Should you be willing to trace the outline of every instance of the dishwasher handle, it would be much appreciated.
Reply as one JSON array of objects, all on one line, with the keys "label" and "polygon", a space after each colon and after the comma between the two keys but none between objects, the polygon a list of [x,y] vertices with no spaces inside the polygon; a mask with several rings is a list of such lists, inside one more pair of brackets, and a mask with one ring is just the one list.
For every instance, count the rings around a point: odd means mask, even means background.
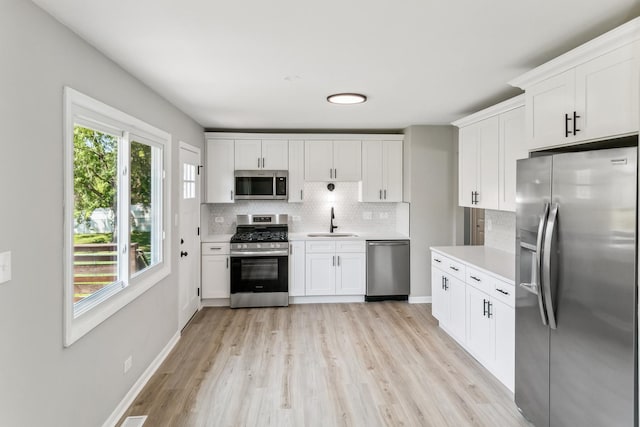
[{"label": "dishwasher handle", "polygon": [[368,247],[369,246],[394,246],[409,245],[409,242],[403,241],[385,241],[383,242],[367,242]]}]

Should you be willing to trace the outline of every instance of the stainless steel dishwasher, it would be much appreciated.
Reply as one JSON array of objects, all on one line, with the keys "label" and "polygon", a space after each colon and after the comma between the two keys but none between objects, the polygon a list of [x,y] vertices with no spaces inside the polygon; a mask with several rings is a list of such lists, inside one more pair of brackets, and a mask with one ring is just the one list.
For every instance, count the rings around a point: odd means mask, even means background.
[{"label": "stainless steel dishwasher", "polygon": [[378,240],[374,241],[367,241],[367,287],[365,301],[376,301],[392,299],[399,300],[407,300],[410,292],[410,244],[409,240]]}]

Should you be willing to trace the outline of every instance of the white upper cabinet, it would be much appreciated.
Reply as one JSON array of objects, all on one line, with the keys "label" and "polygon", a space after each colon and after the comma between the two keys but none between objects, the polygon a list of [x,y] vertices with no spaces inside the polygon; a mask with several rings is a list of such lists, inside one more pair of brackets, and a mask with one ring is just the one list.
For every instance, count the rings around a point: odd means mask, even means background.
[{"label": "white upper cabinet", "polygon": [[517,159],[525,158],[529,155],[524,145],[524,110],[523,105],[524,97],[521,95],[454,122],[459,128],[459,189],[458,193],[460,206],[498,210],[515,210],[515,172]]},{"label": "white upper cabinet", "polygon": [[524,159],[528,157],[528,153],[525,142],[525,114],[524,107],[520,107],[500,115],[499,129],[500,133],[499,142],[499,195],[498,206],[499,210],[511,211],[515,212],[516,206],[516,168],[518,159]]},{"label": "white upper cabinet", "polygon": [[235,170],[288,170],[288,140],[235,140]]},{"label": "white upper cabinet", "polygon": [[305,143],[304,156],[305,154],[305,181],[360,181],[362,176],[361,169],[361,141],[347,140],[307,140]]},{"label": "white upper cabinet", "polygon": [[403,152],[402,141],[372,141],[362,141],[362,182],[360,190],[360,201],[365,202],[398,202],[402,201],[403,166]]},{"label": "white upper cabinet", "polygon": [[207,139],[206,148],[206,192],[205,203],[234,203],[234,141],[221,139]]},{"label": "white upper cabinet", "polygon": [[352,181],[356,182],[362,180],[361,163],[361,141],[346,140],[344,141],[333,141],[333,162],[334,172],[333,180],[338,181]]},{"label": "white upper cabinet", "polygon": [[291,203],[302,202],[304,199],[304,141],[300,140],[289,141],[289,172],[288,176],[289,184],[289,189],[288,202]]},{"label": "white upper cabinet", "polygon": [[639,121],[640,37],[640,19],[635,19],[513,80],[509,84],[525,89],[526,121],[526,147],[530,151],[555,147],[631,134],[639,130]]},{"label": "white upper cabinet", "polygon": [[459,205],[464,206],[489,209],[498,209],[498,166],[499,138],[499,117],[495,116],[469,125],[461,131],[459,138],[459,168],[461,172],[459,186]]}]

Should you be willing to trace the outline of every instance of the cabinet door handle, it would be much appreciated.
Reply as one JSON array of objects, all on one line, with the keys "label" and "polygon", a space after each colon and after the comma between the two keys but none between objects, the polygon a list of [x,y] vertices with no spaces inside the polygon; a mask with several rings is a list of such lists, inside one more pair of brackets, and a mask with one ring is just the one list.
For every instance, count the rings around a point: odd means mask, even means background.
[{"label": "cabinet door handle", "polygon": [[471,275],[470,278],[478,282],[482,282],[480,281],[482,280],[476,277]]},{"label": "cabinet door handle", "polygon": [[337,266],[340,266],[340,256],[337,256]]},{"label": "cabinet door handle", "polygon": [[230,193],[230,200],[233,200],[233,190],[231,190]]},{"label": "cabinet door handle", "polygon": [[262,166],[264,170],[265,167],[265,159],[263,156],[262,161]]},{"label": "cabinet door handle", "polygon": [[505,295],[510,295],[510,293],[499,288],[496,288],[496,292],[497,291]]},{"label": "cabinet door handle", "polygon": [[569,135],[573,133],[569,129],[569,121],[573,120],[570,118],[568,114],[565,114],[565,137],[569,137]]},{"label": "cabinet door handle", "polygon": [[450,266],[451,267],[449,268],[453,270],[457,272],[460,270],[456,267],[452,266]]},{"label": "cabinet door handle", "polygon": [[440,278],[442,279],[441,282],[441,287],[444,291],[445,285],[445,277],[443,276]]},{"label": "cabinet door handle", "polygon": [[448,278],[444,277],[445,285],[445,291],[448,290]]},{"label": "cabinet door handle", "polygon": [[577,128],[577,119],[582,117],[578,115],[577,114],[575,110],[573,113],[573,134],[575,135],[581,130]]},{"label": "cabinet door handle", "polygon": [[337,168],[335,168],[334,171],[334,179],[337,179]]},{"label": "cabinet door handle", "polygon": [[260,168],[261,162],[261,161],[260,157],[258,157],[257,161],[258,159],[258,165],[257,163],[258,168]]},{"label": "cabinet door handle", "polygon": [[226,261],[226,268],[229,269],[229,259],[227,256]]},{"label": "cabinet door handle", "polygon": [[382,190],[379,190],[379,199],[382,200]]},{"label": "cabinet door handle", "polygon": [[332,256],[332,266],[336,267],[335,266],[335,256]]},{"label": "cabinet door handle", "polygon": [[488,311],[487,306],[488,301],[485,299],[483,299],[483,317],[487,316]]},{"label": "cabinet door handle", "polygon": [[434,261],[440,263],[441,263],[441,260],[436,258],[434,258]]},{"label": "cabinet door handle", "polygon": [[492,309],[493,304],[489,301],[487,301],[487,317],[490,318],[491,318],[493,314],[491,309]]},{"label": "cabinet door handle", "polygon": [[388,199],[387,198],[387,191],[385,188],[384,193],[384,200]]},{"label": "cabinet door handle", "polygon": [[330,178],[333,178],[333,168],[330,168]]},{"label": "cabinet door handle", "polygon": [[303,190],[300,190],[300,199],[303,200]]}]

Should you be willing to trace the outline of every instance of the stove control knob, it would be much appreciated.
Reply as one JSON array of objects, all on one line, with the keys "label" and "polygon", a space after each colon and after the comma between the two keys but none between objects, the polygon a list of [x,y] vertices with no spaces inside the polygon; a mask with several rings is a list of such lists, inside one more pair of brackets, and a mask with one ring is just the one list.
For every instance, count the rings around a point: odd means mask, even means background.
[{"label": "stove control knob", "polygon": [[244,247],[246,249],[247,248],[247,244],[243,244],[241,245],[243,249]]},{"label": "stove control knob", "polygon": [[270,243],[270,248],[276,248],[277,246],[276,245],[272,243],[271,245]]}]

